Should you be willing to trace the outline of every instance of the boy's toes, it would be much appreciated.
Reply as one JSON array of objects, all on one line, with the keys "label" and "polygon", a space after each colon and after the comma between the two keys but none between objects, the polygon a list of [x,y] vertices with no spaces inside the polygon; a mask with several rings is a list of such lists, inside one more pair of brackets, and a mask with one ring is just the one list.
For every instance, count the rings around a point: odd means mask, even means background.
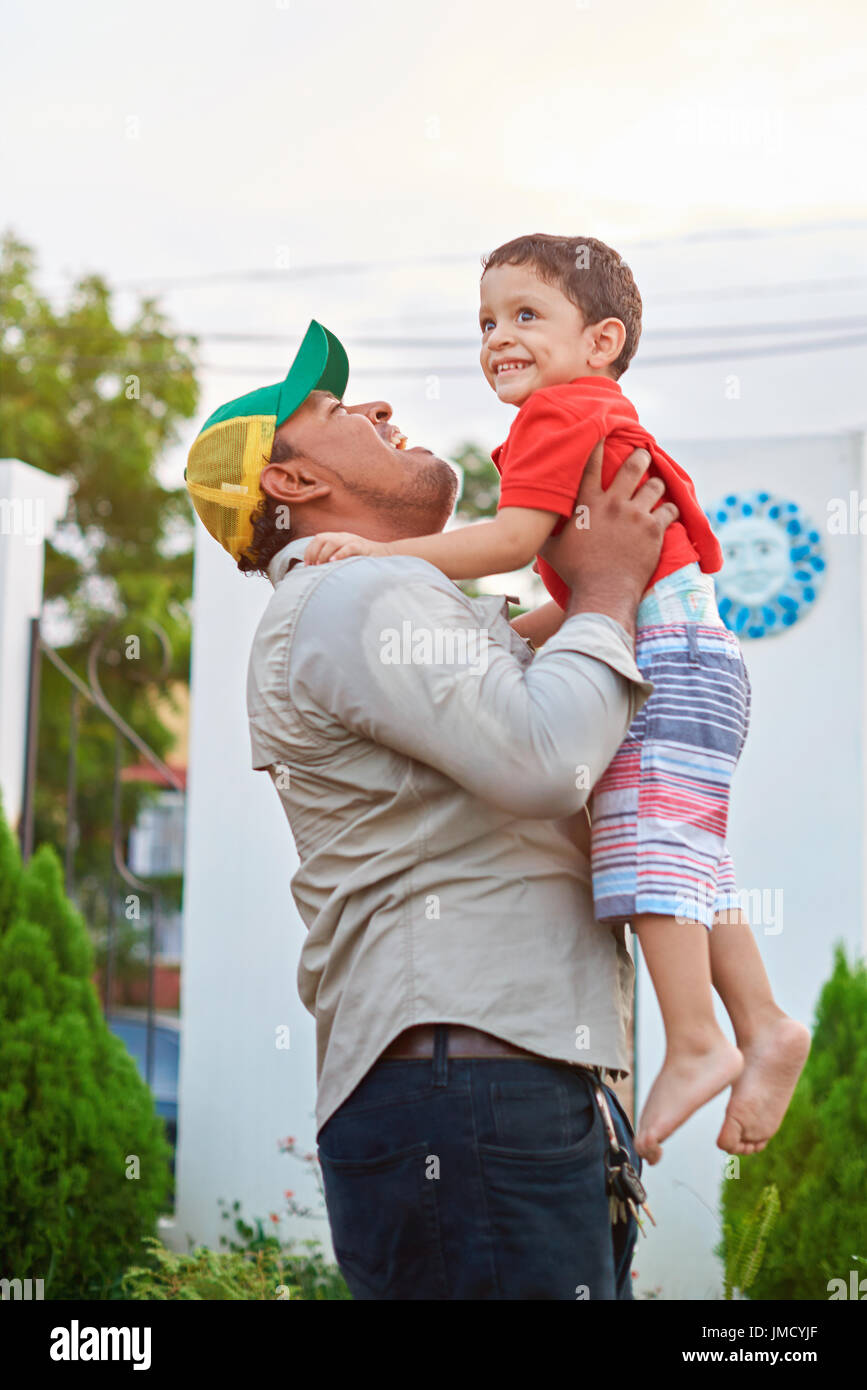
[{"label": "boy's toes", "polygon": [[726,1145],[718,1145],[721,1147],[725,1147],[728,1152],[743,1155],[751,1155],[762,1151],[767,1145],[768,1140],[754,1141],[744,1139],[736,1142],[734,1146],[730,1148]]},{"label": "boy's toes", "polygon": [[744,1139],[742,1129],[739,1123],[727,1114],[717,1140],[717,1146],[728,1153],[739,1153],[744,1152]]}]

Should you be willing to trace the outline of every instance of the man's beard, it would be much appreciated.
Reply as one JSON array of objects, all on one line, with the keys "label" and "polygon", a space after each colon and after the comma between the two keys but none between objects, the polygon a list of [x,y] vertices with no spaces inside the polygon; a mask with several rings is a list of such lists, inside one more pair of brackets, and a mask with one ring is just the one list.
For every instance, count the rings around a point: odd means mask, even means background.
[{"label": "man's beard", "polygon": [[407,487],[397,494],[368,487],[361,483],[343,481],[345,489],[361,500],[372,510],[393,520],[398,528],[398,535],[406,538],[434,533],[442,530],[452,513],[458,489],[458,479],[453,469],[444,461],[432,456],[429,460],[415,466],[409,478]]}]

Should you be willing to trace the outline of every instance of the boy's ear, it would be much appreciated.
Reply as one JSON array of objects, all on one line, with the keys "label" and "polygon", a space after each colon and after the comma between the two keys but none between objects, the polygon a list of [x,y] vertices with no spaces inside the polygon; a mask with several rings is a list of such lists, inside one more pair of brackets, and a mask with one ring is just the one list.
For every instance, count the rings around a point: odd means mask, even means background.
[{"label": "boy's ear", "polygon": [[621,355],[626,339],[626,329],[622,321],[614,317],[609,317],[591,326],[592,348],[587,364],[599,369],[609,366]]}]

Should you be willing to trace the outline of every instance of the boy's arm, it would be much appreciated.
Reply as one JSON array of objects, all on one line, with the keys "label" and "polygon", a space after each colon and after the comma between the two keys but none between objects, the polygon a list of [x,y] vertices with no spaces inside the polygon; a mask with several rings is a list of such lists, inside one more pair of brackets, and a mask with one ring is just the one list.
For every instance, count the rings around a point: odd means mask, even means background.
[{"label": "boy's arm", "polygon": [[343,532],[321,532],[307,546],[304,558],[306,564],[319,564],[358,555],[411,555],[430,562],[453,580],[482,578],[492,574],[508,573],[523,567],[534,557],[550,534],[559,517],[559,513],[520,507],[504,507],[493,520],[479,522],[448,532],[386,543],[370,541],[362,537]]},{"label": "boy's arm", "polygon": [[564,620],[565,612],[555,601],[551,600],[538,608],[523,614],[513,620],[511,626],[518,635],[530,641],[534,647],[539,647],[559,630]]}]

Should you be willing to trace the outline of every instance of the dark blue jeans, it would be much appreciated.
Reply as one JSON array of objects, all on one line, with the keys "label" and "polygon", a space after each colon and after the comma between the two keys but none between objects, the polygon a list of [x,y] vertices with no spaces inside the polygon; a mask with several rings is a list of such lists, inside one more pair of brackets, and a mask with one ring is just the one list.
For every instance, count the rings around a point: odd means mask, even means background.
[{"label": "dark blue jeans", "polygon": [[[379,1060],[318,1133],[318,1147],[335,1255],[355,1300],[631,1300],[631,1263],[638,1228],[633,1219],[611,1226],[605,1186],[606,1135],[588,1074],[567,1064],[522,1058],[448,1059],[445,1026],[438,1026],[432,1060]],[[630,1123],[610,1087],[604,1088],[617,1132],[637,1172],[641,1170]]]}]

